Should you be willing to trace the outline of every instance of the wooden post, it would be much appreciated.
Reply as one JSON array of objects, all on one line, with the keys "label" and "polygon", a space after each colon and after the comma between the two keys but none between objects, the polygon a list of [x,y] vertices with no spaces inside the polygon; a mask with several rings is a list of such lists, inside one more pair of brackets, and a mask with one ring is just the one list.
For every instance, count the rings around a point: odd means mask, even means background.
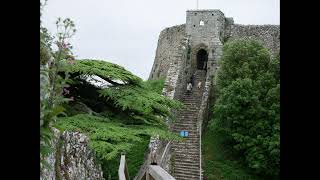
[{"label": "wooden post", "polygon": [[130,180],[130,176],[129,175],[128,170],[125,159],[125,155],[121,155],[120,163],[118,171],[119,180]]}]

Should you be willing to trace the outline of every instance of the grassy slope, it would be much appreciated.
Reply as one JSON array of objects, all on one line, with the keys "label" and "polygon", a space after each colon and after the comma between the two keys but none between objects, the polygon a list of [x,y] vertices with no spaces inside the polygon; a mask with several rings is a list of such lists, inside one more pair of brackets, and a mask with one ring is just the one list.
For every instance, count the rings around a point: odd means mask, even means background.
[{"label": "grassy slope", "polygon": [[219,180],[223,179],[228,180],[260,180],[260,178],[256,177],[248,172],[238,161],[233,158],[230,154],[223,146],[219,140],[220,139],[218,135],[207,130],[202,136],[202,147],[204,163],[204,177],[207,177],[208,180]]}]

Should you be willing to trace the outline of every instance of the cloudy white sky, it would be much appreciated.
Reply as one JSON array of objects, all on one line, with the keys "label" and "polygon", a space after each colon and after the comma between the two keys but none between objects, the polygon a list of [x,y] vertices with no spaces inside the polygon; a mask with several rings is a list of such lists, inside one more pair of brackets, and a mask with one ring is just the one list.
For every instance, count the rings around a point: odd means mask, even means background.
[{"label": "cloudy white sky", "polygon": [[[42,18],[43,23],[53,34],[55,31],[55,22],[58,17],[66,18],[67,17],[71,18],[76,23],[77,32],[72,41],[74,48],[74,53],[78,59],[88,58],[104,60],[121,65],[136,75],[147,80],[152,67],[160,31],[167,27],[185,23],[186,10],[195,9],[197,0],[49,0],[44,10],[44,14]],[[280,24],[280,0],[199,0],[199,9],[219,9],[224,13],[226,17],[233,17],[236,24]]]}]

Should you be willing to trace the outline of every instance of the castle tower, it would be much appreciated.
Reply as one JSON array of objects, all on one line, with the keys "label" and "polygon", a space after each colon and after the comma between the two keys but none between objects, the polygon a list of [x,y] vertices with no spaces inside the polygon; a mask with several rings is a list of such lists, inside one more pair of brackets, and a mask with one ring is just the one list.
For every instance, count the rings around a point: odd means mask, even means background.
[{"label": "castle tower", "polygon": [[[170,170],[169,166],[174,166],[176,169],[176,178],[187,179],[201,179],[201,151],[201,140],[202,124],[208,117],[209,95],[213,94],[217,69],[222,56],[223,46],[226,42],[236,39],[243,38],[253,39],[262,43],[269,51],[273,55],[279,54],[280,48],[280,25],[248,25],[234,24],[233,18],[226,18],[220,10],[188,10],[186,13],[186,23],[166,28],[162,30],[159,36],[154,63],[148,79],[155,79],[164,78],[165,80],[163,91],[163,95],[184,102],[188,107],[176,114],[179,121],[173,122],[168,119],[167,124],[174,131],[188,130],[190,133],[190,140],[187,147],[178,144],[173,148],[180,157],[176,156],[175,165],[168,161],[164,162],[167,172]],[[194,92],[193,96],[186,94],[186,85],[193,73],[195,73],[196,82],[202,82],[201,88],[196,88]],[[194,172],[189,172],[184,168],[179,167],[179,162],[194,170]],[[185,152],[180,150],[188,148]],[[191,158],[195,154],[195,159]],[[181,178],[185,174],[190,174]],[[195,153],[192,155],[188,152]]]},{"label": "castle tower", "polygon": [[[191,52],[189,61],[188,68],[193,72],[198,69],[203,69],[210,73],[209,75],[213,75],[217,66],[217,61],[222,54],[222,41],[224,34],[225,29],[232,23],[232,19],[225,18],[224,14],[219,10],[188,10],[186,13],[186,35],[189,41]],[[228,23],[225,22],[228,21]]]}]

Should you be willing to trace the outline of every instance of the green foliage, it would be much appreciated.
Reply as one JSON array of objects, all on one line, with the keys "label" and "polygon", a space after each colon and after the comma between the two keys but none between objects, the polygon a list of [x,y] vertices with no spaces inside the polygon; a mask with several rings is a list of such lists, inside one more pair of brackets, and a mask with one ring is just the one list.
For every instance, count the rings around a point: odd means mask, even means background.
[{"label": "green foliage", "polygon": [[279,66],[280,62],[278,58],[271,59],[265,48],[257,42],[246,40],[240,40],[228,43],[224,46],[224,54],[222,58],[221,69],[218,73],[218,98],[214,108],[214,117],[211,126],[212,130],[223,134],[225,143],[235,151],[249,167],[257,173],[266,176],[278,176],[280,163],[280,81],[279,76],[280,68]]},{"label": "green foliage", "polygon": [[[63,88],[67,86],[66,82],[68,81],[68,73],[66,72],[64,73],[64,77],[60,76],[58,73],[63,66],[62,60],[69,60],[73,58],[70,44],[65,42],[73,36],[75,31],[73,22],[69,19],[62,20],[58,19],[57,23],[58,33],[56,43],[58,47],[57,51],[52,51],[52,42],[55,38],[51,36],[47,29],[40,24],[40,66],[40,75],[42,75],[41,86],[43,93],[40,97],[40,148],[41,168],[44,164],[44,160],[47,155],[52,151],[50,141],[53,137],[52,133],[48,133],[51,131],[51,126],[56,120],[57,116],[63,114],[64,109],[61,105],[70,100],[63,97],[62,92]],[[44,3],[40,3],[42,9],[46,1]]]},{"label": "green foliage", "polygon": [[[142,141],[134,143],[130,151],[128,151],[125,155],[126,161],[128,168],[130,179],[134,179],[140,168],[143,165],[145,152],[147,151],[149,142],[150,142],[150,137],[148,136],[141,136]],[[120,160],[120,156],[116,158],[109,161],[103,161],[102,164],[103,169],[105,178],[108,179],[114,180],[118,180],[118,171]]]},{"label": "green foliage", "polygon": [[141,78],[138,77],[134,75],[121,66],[106,61],[100,60],[95,60],[86,59],[82,60],[77,60],[72,66],[68,66],[70,73],[71,73],[84,76],[90,76],[94,75],[99,77],[110,83],[115,85],[119,85],[120,84],[115,81],[119,80],[126,84],[138,84],[142,82]]},{"label": "green foliage", "polygon": [[232,154],[234,154],[233,149],[228,148],[224,141],[224,137],[217,132],[207,131],[202,135],[202,142],[204,163],[204,176],[211,180],[217,180],[226,179],[230,180],[239,179],[258,180],[261,179],[256,176],[247,168]]},{"label": "green foliage", "polygon": [[162,94],[162,91],[164,87],[164,82],[165,80],[163,78],[159,78],[161,79],[151,80],[145,81],[146,88],[150,90],[151,91],[155,92],[159,94]]},{"label": "green foliage", "polygon": [[[90,141],[90,145],[95,151],[101,163],[107,166],[103,166],[105,175],[112,174],[116,170],[113,163],[117,162],[117,160],[121,152],[127,153],[129,158],[131,159],[130,162],[141,163],[141,158],[143,158],[144,151],[139,153],[139,157],[138,162],[130,157],[130,154],[133,155],[131,151],[137,145],[142,143],[145,144],[145,137],[157,135],[164,139],[177,140],[182,139],[177,135],[170,133],[167,129],[154,126],[137,126],[127,125],[120,123],[114,122],[110,119],[103,117],[99,117],[86,114],[79,114],[71,117],[61,117],[55,126],[62,131],[66,130],[71,131],[77,131],[85,134],[89,137]],[[142,148],[145,150],[145,146]]]},{"label": "green foliage", "polygon": [[164,124],[163,117],[171,116],[170,108],[179,108],[181,104],[166,97],[160,95],[156,92],[151,91],[145,84],[141,84],[141,86],[127,85],[129,86],[115,87],[107,88],[100,91],[102,96],[107,98],[107,100],[111,100],[114,102],[115,106],[120,108],[124,111],[128,111],[132,112],[132,116],[134,119],[138,119],[142,120],[146,123],[155,123]]},{"label": "green foliage", "polygon": [[[164,125],[164,118],[169,117],[174,118],[171,114],[171,109],[175,109],[181,107],[181,103],[161,95],[164,82],[164,79],[143,82],[140,78],[132,74],[120,66],[105,61],[97,60],[77,60],[75,64],[71,66],[64,66],[67,67],[64,71],[68,71],[73,82],[71,85],[76,92],[70,92],[76,94],[81,101],[95,110],[94,107],[99,101],[104,110],[104,111],[110,109],[124,113],[132,120],[134,124],[154,124]],[[83,80],[83,76],[97,76],[113,84],[106,88],[100,88],[90,84]],[[115,81],[121,81],[126,84],[120,84]]]},{"label": "green foliage", "polygon": [[[45,27],[40,26],[40,65],[48,65],[49,69],[41,68],[41,74],[50,77],[47,86],[41,86],[49,93],[48,98],[41,99],[40,106],[41,112],[40,117],[41,135],[40,139],[41,143],[41,158],[53,151],[49,147],[53,133],[49,130],[53,126],[61,130],[76,131],[82,132],[88,136],[90,140],[90,146],[97,154],[98,159],[102,166],[106,179],[110,175],[115,179],[117,175],[116,173],[119,163],[119,155],[124,151],[127,155],[130,174],[133,177],[143,162],[143,156],[148,145],[150,136],[159,135],[162,139],[181,140],[180,137],[169,132],[164,122],[165,118],[169,117],[173,118],[170,110],[181,107],[181,103],[170,99],[161,95],[164,83],[164,79],[149,81],[145,81],[118,65],[100,60],[75,60],[72,51],[72,46],[66,41],[74,35],[76,31],[74,23],[68,18],[64,19],[58,18],[56,23],[58,32],[55,37],[51,36]],[[95,80],[105,83],[104,81],[108,81],[107,87],[99,87],[86,81],[90,77],[92,80],[98,77],[103,80]],[[60,172],[60,167],[56,166],[57,178],[62,178]],[[57,50],[53,52],[52,45],[57,45]]]},{"label": "green foliage", "polygon": [[251,41],[242,39],[243,40],[232,41],[224,45],[223,52],[223,56],[220,62],[222,70],[218,72],[218,78],[217,83],[219,90],[227,86],[234,80],[238,78],[245,78],[256,79],[259,74],[267,71],[270,63],[270,56],[267,50],[259,43],[255,41]]},{"label": "green foliage", "polygon": [[142,136],[142,141],[139,143],[135,144],[131,150],[126,155],[126,159],[128,167],[129,174],[131,179],[133,179],[136,175],[140,168],[143,164],[145,160],[144,159],[145,152],[147,151],[150,140],[149,136],[144,136],[143,138]]},{"label": "green foliage", "polygon": [[92,146],[100,156],[101,158],[109,160],[115,157],[120,152],[125,152],[129,150],[134,142],[140,142],[142,139],[138,136],[145,135],[152,136],[158,134],[161,138],[166,139],[172,139],[179,140],[180,138],[174,134],[171,133],[164,128],[160,128],[152,126],[134,126],[113,122],[109,119],[103,117],[99,117],[86,114],[80,114],[70,117],[61,117],[59,121],[55,125],[59,130],[79,131],[86,134],[90,137],[90,142]]}]

